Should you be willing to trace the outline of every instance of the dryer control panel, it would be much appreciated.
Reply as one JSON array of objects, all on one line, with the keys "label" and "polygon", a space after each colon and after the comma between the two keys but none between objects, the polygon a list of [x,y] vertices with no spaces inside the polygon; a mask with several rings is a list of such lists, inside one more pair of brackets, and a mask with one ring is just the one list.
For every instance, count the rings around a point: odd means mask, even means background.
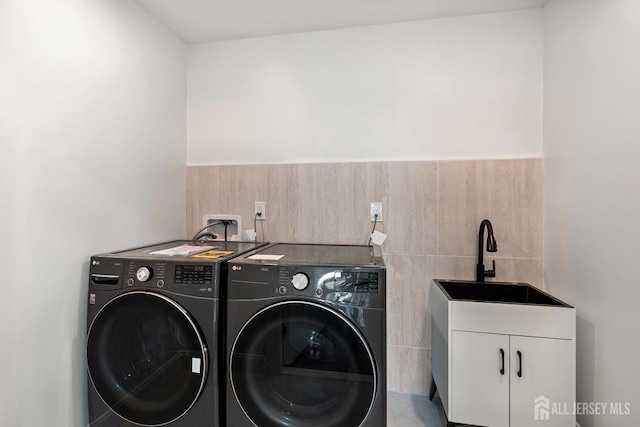
[{"label": "dryer control panel", "polygon": [[324,266],[320,267],[304,266],[232,264],[229,270],[229,276],[228,297],[234,299],[245,299],[277,297],[301,297],[325,300],[344,304],[368,307],[384,307],[386,271],[384,268],[375,268],[361,267],[347,268],[343,267],[335,268]]}]

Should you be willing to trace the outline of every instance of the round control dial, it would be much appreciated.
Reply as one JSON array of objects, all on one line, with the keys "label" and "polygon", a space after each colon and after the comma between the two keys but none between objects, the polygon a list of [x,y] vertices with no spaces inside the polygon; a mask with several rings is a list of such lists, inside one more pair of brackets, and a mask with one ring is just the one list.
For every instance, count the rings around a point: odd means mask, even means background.
[{"label": "round control dial", "polygon": [[138,281],[142,282],[146,282],[150,280],[152,276],[152,271],[150,267],[141,267],[137,270],[136,274],[136,277]]},{"label": "round control dial", "polygon": [[308,276],[304,273],[297,273],[293,275],[291,282],[295,289],[299,290],[303,290],[307,288],[309,284],[309,280]]}]

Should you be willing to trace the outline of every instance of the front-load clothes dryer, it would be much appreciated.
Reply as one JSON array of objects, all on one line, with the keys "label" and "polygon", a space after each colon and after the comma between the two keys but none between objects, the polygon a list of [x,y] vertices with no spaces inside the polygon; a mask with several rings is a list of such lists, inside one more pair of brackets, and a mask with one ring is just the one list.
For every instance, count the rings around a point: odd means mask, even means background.
[{"label": "front-load clothes dryer", "polygon": [[218,427],[224,425],[219,389],[220,357],[223,353],[221,341],[220,292],[226,278],[227,260],[259,247],[255,243],[174,241],[157,245],[94,256],[90,261],[88,312],[88,328],[86,346],[88,374],[88,410],[91,427],[158,426],[185,427]]},{"label": "front-load clothes dryer", "polygon": [[386,271],[379,247],[360,246],[295,244],[272,244],[229,262],[227,334],[227,425],[234,427],[386,427],[386,338],[385,301]]}]

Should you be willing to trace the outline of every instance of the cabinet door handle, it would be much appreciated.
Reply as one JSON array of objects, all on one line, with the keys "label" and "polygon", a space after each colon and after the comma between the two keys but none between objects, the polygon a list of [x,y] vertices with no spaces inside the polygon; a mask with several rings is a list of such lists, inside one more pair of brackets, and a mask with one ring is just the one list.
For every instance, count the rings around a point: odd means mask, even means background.
[{"label": "cabinet door handle", "polygon": [[519,369],[517,373],[518,377],[522,377],[522,353],[519,351],[517,351],[517,353],[519,361]]},{"label": "cabinet door handle", "polygon": [[503,375],[505,374],[505,361],[504,354],[505,354],[503,349],[500,349],[501,358],[502,364],[502,366],[500,370],[500,374]]}]

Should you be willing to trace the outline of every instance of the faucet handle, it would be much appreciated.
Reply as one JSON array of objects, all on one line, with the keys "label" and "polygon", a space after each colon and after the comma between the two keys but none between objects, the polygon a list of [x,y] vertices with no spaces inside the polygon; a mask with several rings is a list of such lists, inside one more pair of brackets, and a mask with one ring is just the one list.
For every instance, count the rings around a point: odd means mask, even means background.
[{"label": "faucet handle", "polygon": [[484,271],[484,275],[487,277],[491,277],[494,278],[496,273],[495,274],[496,269],[495,264],[495,260],[492,260],[492,270],[488,270]]}]

